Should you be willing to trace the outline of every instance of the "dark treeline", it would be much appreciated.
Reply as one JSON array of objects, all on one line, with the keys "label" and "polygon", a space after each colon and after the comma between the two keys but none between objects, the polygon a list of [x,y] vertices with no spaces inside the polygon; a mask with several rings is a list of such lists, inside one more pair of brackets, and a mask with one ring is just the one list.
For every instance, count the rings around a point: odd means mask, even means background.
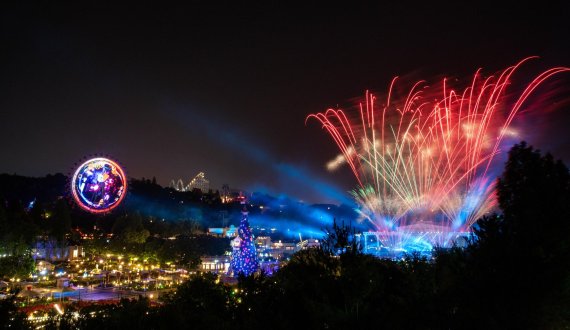
[{"label": "dark treeline", "polygon": [[[32,208],[37,215],[51,216],[59,202],[59,207],[66,207],[70,215],[72,228],[78,228],[83,232],[91,232],[94,227],[105,232],[111,232],[116,220],[123,216],[136,213],[145,218],[152,218],[166,223],[165,227],[180,221],[191,221],[203,231],[210,227],[221,227],[239,224],[240,214],[242,207],[238,201],[223,204],[218,190],[203,192],[198,189],[191,191],[181,192],[158,185],[155,179],[129,179],[127,196],[122,204],[108,214],[91,214],[81,209],[72,201],[69,180],[62,173],[39,178],[33,178],[16,175],[0,174],[0,203],[5,208],[17,209],[21,212],[29,212]],[[324,204],[306,205],[286,196],[275,197],[264,193],[255,192],[247,195],[250,217],[259,219],[265,225],[280,226],[280,222],[293,220],[297,221],[297,227],[314,226],[318,230],[322,229],[318,221],[319,216],[314,215],[315,211],[323,211],[329,218],[336,217],[348,221],[357,218],[352,206],[346,205],[337,206]]]},{"label": "dark treeline", "polygon": [[[15,175],[1,174],[0,179],[0,254],[9,256],[0,259],[0,278],[27,278],[33,269],[33,262],[30,253],[33,248],[46,248],[61,249],[68,245],[81,245],[90,256],[112,253],[142,257],[152,262],[164,262],[169,261],[188,268],[196,267],[203,255],[221,255],[230,248],[229,238],[218,238],[206,235],[208,228],[238,225],[243,205],[238,201],[223,204],[218,191],[197,191],[181,192],[158,185],[155,179],[130,179],[126,198],[117,208],[106,214],[92,214],[80,208],[72,201],[69,179],[61,173],[40,178],[32,178]],[[354,211],[348,206],[320,205],[306,206],[284,196],[276,197],[259,193],[248,194],[250,218],[260,219],[267,228],[284,226],[302,228],[311,223],[318,232],[324,224],[315,223],[314,212],[326,213],[348,220],[355,217]],[[285,233],[279,230],[273,237],[279,239]]]},{"label": "dark treeline", "polygon": [[6,207],[10,205],[28,210],[34,206],[39,209],[43,209],[48,212],[53,211],[56,203],[61,199],[65,200],[73,221],[72,226],[88,230],[96,221],[100,228],[110,230],[114,221],[110,221],[129,213],[137,213],[143,216],[150,216],[169,221],[187,220],[191,219],[198,222],[204,226],[217,225],[218,210],[239,211],[239,207],[231,204],[222,204],[219,193],[211,191],[203,192],[199,190],[184,192],[179,192],[169,188],[165,188],[157,184],[155,179],[130,179],[126,198],[118,208],[103,216],[90,214],[77,207],[71,200],[70,180],[62,174],[49,175],[45,177],[33,178],[16,175],[0,174],[0,199]]},{"label": "dark treeline", "polygon": [[[14,175],[0,175],[0,256],[0,280],[16,277],[22,279],[28,278],[34,269],[34,261],[31,254],[33,248],[60,250],[69,245],[82,245],[89,256],[95,256],[112,253],[142,257],[152,262],[169,261],[188,268],[197,267],[202,255],[221,255],[229,248],[229,239],[212,237],[205,235],[208,223],[214,221],[202,215],[215,213],[201,211],[215,208],[226,209],[229,214],[239,212],[239,206],[230,204],[222,205],[215,193],[209,192],[203,194],[199,191],[182,193],[160,187],[151,180],[130,180],[129,196],[124,203],[110,213],[102,215],[93,215],[83,210],[74,204],[70,196],[67,177],[59,174],[38,178],[30,178]],[[160,217],[152,208],[165,212],[169,217]],[[192,213],[186,210],[199,210]]]},{"label": "dark treeline", "polygon": [[[159,307],[150,307],[148,300],[124,301],[116,305],[79,310],[79,318],[68,312],[61,318],[54,315],[50,327],[90,329],[120,329],[125,328],[152,329],[188,328],[197,329],[288,329],[296,328],[331,329],[354,329],[365,327],[384,329],[564,329],[570,327],[570,177],[567,166],[548,155],[543,155],[522,143],[511,150],[504,172],[498,183],[498,200],[502,213],[480,219],[475,228],[478,237],[466,248],[436,249],[431,260],[412,255],[398,261],[382,259],[362,254],[350,239],[350,228],[342,225],[334,227],[323,248],[303,250],[294,255],[288,264],[272,277],[261,275],[240,279],[236,286],[220,283],[214,275],[196,276],[185,283]],[[16,317],[14,322],[26,323],[13,310],[0,317]],[[338,256],[330,253],[340,247],[346,252]],[[96,310],[98,316],[92,317],[89,313]]]}]

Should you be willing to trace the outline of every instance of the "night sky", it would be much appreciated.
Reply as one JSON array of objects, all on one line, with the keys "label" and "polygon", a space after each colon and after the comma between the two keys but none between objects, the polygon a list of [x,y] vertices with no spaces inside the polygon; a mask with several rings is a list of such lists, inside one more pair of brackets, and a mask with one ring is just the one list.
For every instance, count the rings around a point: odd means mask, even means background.
[{"label": "night sky", "polygon": [[[214,5],[204,1],[181,7],[167,6],[89,7],[21,4],[0,9],[1,72],[0,77],[0,173],[15,173],[28,176],[43,176],[49,173],[70,173],[75,163],[93,154],[110,156],[123,165],[130,177],[157,177],[158,183],[167,186],[172,178],[188,180],[203,170],[215,189],[226,183],[235,188],[282,193],[310,202],[340,202],[332,188],[344,193],[356,185],[348,169],[328,174],[324,164],[338,153],[327,133],[315,121],[305,125],[306,115],[333,107],[351,108],[367,89],[383,94],[394,75],[439,82],[444,75],[468,80],[479,66],[489,75],[529,55],[541,56],[527,65],[530,75],[553,66],[570,66],[570,4],[566,0],[554,5],[541,1],[526,5],[496,7],[477,2],[467,5],[460,1],[438,6],[427,0],[418,6],[402,1],[379,5],[311,5],[269,5],[244,7],[242,2]],[[529,138],[530,142],[568,162],[570,107],[558,98],[561,109],[534,117],[537,128]]]}]

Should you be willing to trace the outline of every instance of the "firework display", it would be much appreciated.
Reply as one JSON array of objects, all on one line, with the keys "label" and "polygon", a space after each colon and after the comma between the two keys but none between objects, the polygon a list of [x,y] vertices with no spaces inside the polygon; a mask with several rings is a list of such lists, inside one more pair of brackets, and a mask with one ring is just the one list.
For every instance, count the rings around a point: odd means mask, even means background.
[{"label": "firework display", "polygon": [[570,68],[562,67],[551,68],[538,75],[520,92],[514,96],[506,92],[513,74],[528,58],[486,79],[477,71],[467,87],[456,90],[445,78],[441,85],[434,88],[419,80],[400,100],[395,95],[397,77],[392,80],[386,98],[380,103],[372,93],[367,92],[364,101],[354,113],[337,109],[309,115],[306,120],[313,118],[319,121],[339,147],[342,156],[326,165],[331,170],[344,163],[350,168],[359,185],[352,193],[358,204],[361,218],[371,223],[376,234],[366,240],[379,250],[431,250],[434,245],[446,245],[468,234],[474,222],[492,209],[496,203],[494,190],[495,178],[491,171],[495,156],[500,152],[507,137],[514,136],[518,138],[517,133],[511,126],[514,118],[533,91],[547,79]]},{"label": "firework display", "polygon": [[73,197],[78,205],[89,212],[98,213],[107,212],[118,206],[123,199],[125,195],[127,187],[127,181],[124,173],[120,166],[115,162],[106,158],[94,158],[85,162],[78,167],[73,176],[71,184]]}]

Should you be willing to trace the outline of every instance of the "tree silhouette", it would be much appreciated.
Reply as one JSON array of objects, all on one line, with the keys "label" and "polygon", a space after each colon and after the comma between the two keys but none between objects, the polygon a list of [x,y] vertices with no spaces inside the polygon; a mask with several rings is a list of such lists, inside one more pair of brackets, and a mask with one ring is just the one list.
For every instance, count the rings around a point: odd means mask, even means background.
[{"label": "tree silhouette", "polygon": [[0,198],[0,246],[3,242],[3,240],[5,235],[8,231],[9,229],[9,225],[6,212],[4,205],[4,203]]},{"label": "tree silhouette", "polygon": [[498,184],[498,200],[504,215],[507,234],[518,249],[522,249],[533,257],[546,261],[563,257],[569,251],[567,242],[570,231],[570,178],[568,168],[560,161],[555,161],[549,153],[543,156],[536,150],[522,142],[511,149],[504,173]]},{"label": "tree silhouette", "polygon": [[50,225],[51,235],[58,241],[62,243],[65,239],[66,234],[70,232],[71,226],[71,218],[69,206],[66,200],[62,198],[57,200],[52,217],[48,219]]},{"label": "tree silhouette", "polygon": [[479,305],[485,306],[486,317],[479,320],[486,320],[482,327],[547,328],[560,328],[570,322],[568,303],[570,299],[569,281],[570,277],[570,176],[567,168],[561,161],[555,161],[549,153],[544,156],[523,142],[514,146],[510,151],[504,172],[498,182],[497,193],[499,204],[503,212],[500,216],[487,217],[479,220],[475,229],[479,240],[468,249],[471,276],[469,280],[473,289],[471,293]]},{"label": "tree silhouette", "polygon": [[131,214],[118,218],[114,225],[112,230],[115,235],[117,235],[122,242],[130,244],[140,244],[144,243],[150,234],[148,230],[144,228],[141,215],[137,213]]},{"label": "tree silhouette", "polygon": [[346,225],[344,221],[339,225],[335,219],[333,219],[333,224],[332,229],[324,229],[325,235],[320,244],[320,248],[325,252],[332,255],[338,255],[348,253],[359,253],[361,252],[356,240],[355,230],[350,224]]},{"label": "tree silhouette", "polygon": [[220,283],[215,274],[208,273],[194,276],[178,288],[176,294],[168,299],[165,306],[158,315],[161,322],[161,328],[167,329],[184,328],[190,327],[196,329],[230,329],[231,320],[229,294],[229,288]]}]

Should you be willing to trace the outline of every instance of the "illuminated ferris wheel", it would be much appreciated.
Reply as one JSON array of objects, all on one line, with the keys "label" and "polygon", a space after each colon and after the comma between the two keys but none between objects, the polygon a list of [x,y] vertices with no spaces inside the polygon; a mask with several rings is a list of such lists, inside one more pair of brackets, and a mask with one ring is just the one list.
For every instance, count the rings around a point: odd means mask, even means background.
[{"label": "illuminated ferris wheel", "polygon": [[71,184],[72,192],[75,201],[83,209],[93,213],[101,213],[108,212],[118,206],[125,197],[127,186],[127,180],[123,170],[117,163],[109,159],[101,157],[88,160],[79,166],[74,173]]}]

